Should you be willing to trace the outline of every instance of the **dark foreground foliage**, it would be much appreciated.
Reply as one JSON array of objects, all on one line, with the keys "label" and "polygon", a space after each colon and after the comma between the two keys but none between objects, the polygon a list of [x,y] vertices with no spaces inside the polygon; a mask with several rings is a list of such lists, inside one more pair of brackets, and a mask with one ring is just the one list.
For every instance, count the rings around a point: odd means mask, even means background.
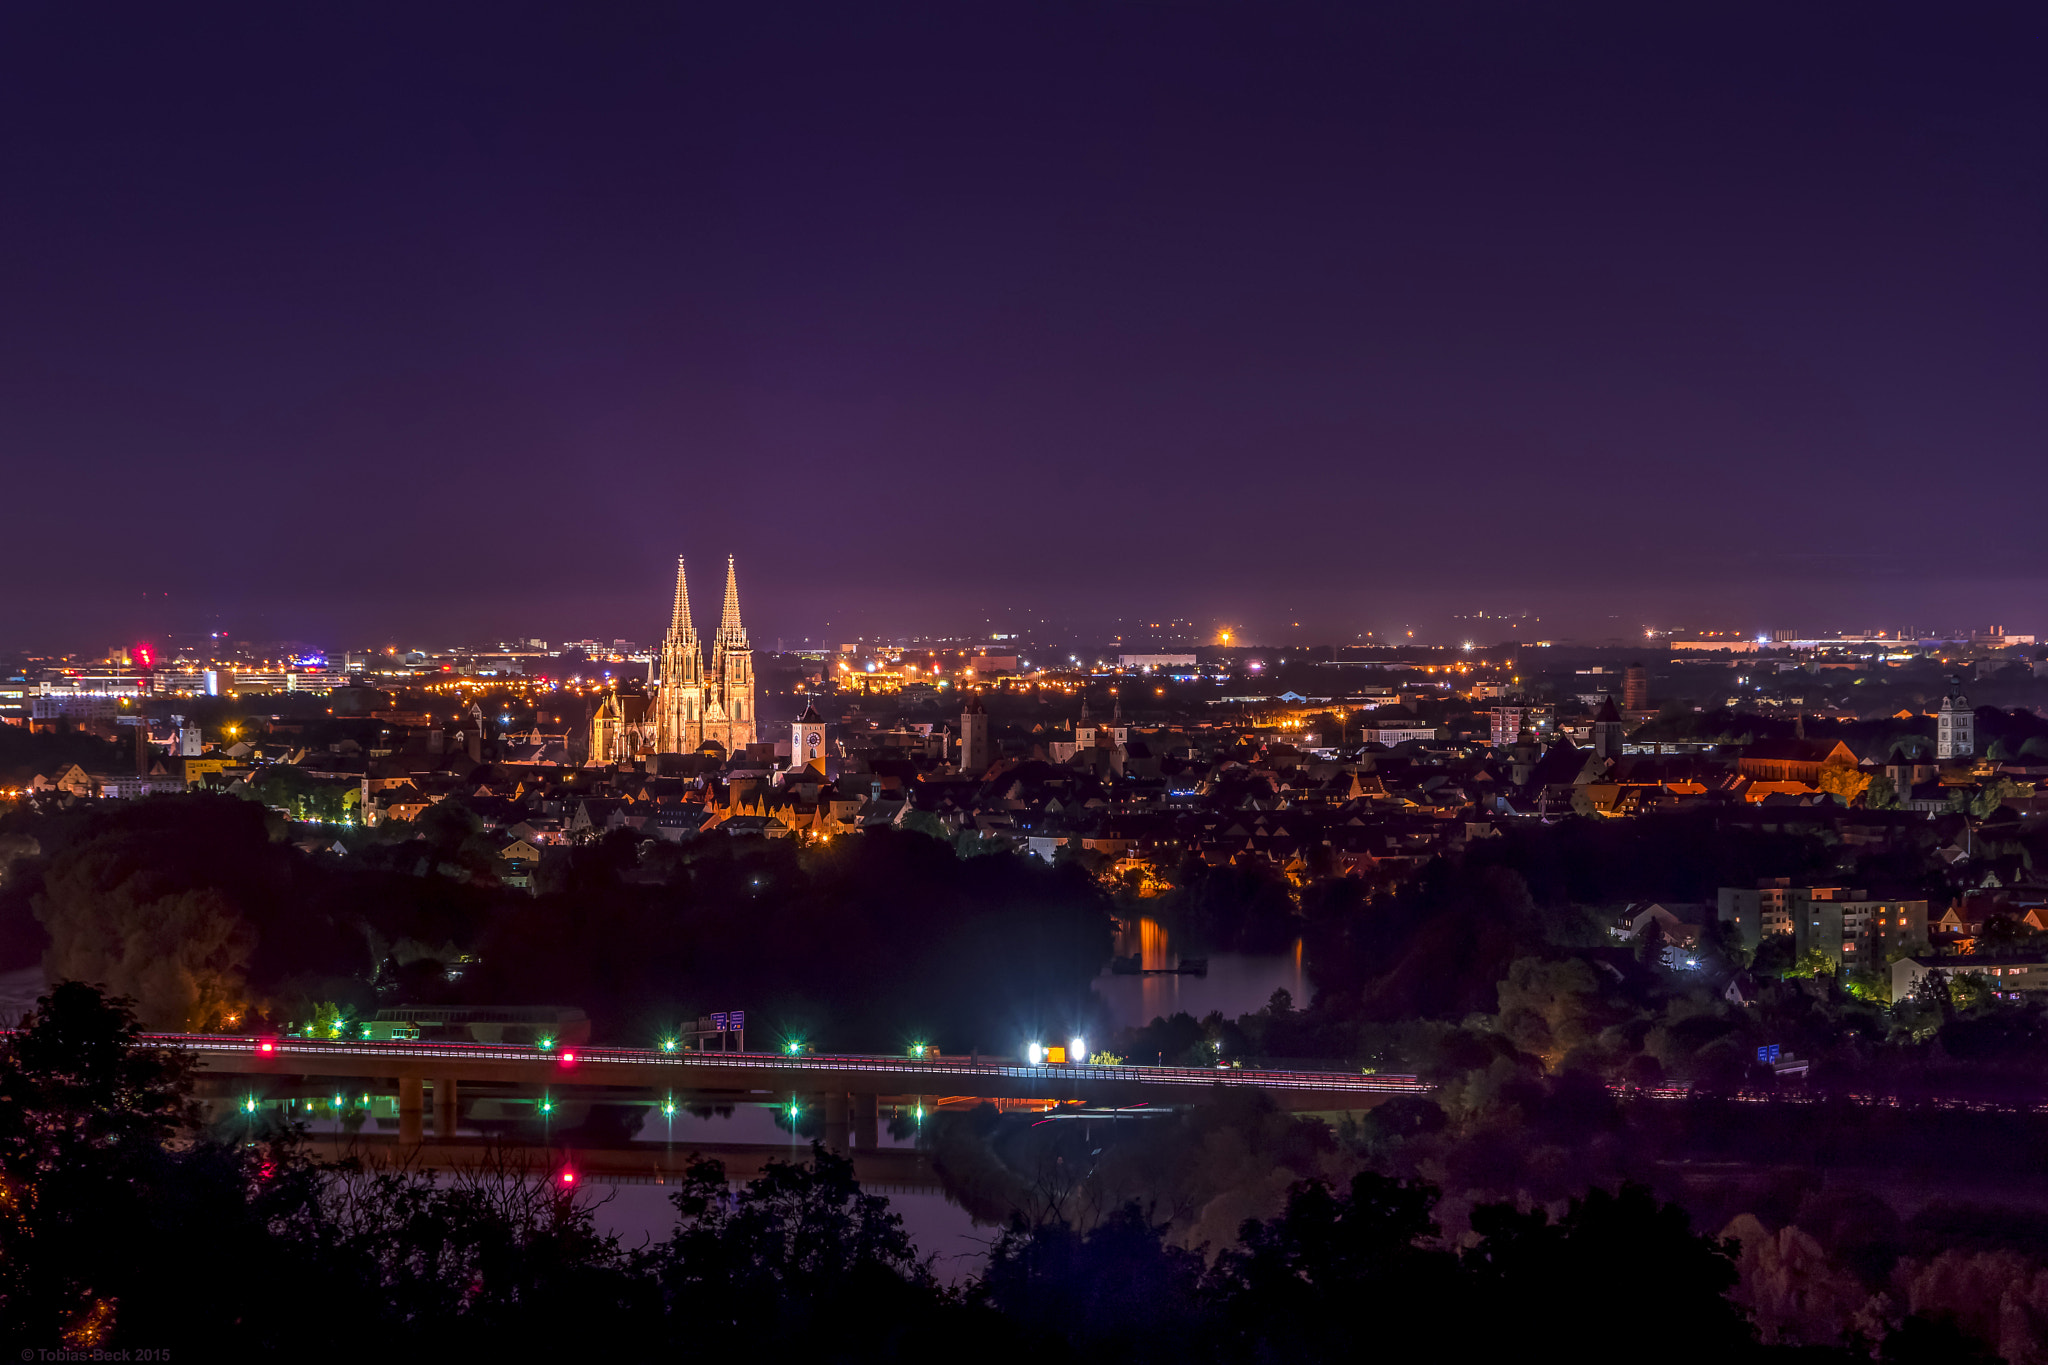
[{"label": "dark foreground foliage", "polygon": [[[678,1223],[665,1241],[630,1249],[600,1231],[590,1199],[510,1170],[474,1170],[452,1177],[317,1166],[285,1135],[234,1146],[196,1132],[183,1062],[140,1045],[126,1003],[67,982],[0,1047],[0,1318],[10,1349],[172,1348],[192,1359],[450,1355],[521,1360],[569,1348],[629,1360],[748,1354],[826,1360],[901,1359],[970,1342],[977,1357],[1138,1361],[1335,1360],[1374,1350],[1426,1348],[1435,1359],[1475,1360],[1566,1349],[1580,1360],[1729,1360],[1770,1353],[1728,1292],[1737,1282],[1734,1246],[1693,1233],[1683,1212],[1634,1185],[1570,1200],[1561,1217],[1503,1202],[1474,1211],[1472,1239],[1442,1238],[1433,1185],[1374,1173],[1296,1182],[1277,1217],[1245,1220],[1234,1244],[1210,1254],[1174,1244],[1147,1208],[1132,1200],[1081,1227],[1060,1219],[1014,1223],[996,1239],[983,1278],[960,1290],[940,1285],[884,1199],[860,1191],[848,1161],[821,1150],[735,1190],[717,1163],[697,1162],[673,1199]],[[1900,1360],[1964,1340],[1945,1322],[1913,1317],[1886,1348]]]}]

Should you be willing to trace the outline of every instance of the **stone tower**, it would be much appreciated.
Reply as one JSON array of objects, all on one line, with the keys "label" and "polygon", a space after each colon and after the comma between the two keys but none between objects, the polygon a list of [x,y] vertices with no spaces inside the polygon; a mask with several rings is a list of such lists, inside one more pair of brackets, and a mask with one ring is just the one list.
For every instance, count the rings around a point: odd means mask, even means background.
[{"label": "stone tower", "polygon": [[1591,727],[1591,743],[1595,756],[1602,759],[1621,756],[1623,743],[1628,727],[1616,709],[1613,698],[1609,696],[1603,698]]},{"label": "stone tower", "polygon": [[756,719],[751,647],[741,621],[734,559],[729,556],[727,581],[721,622],[713,640],[708,683],[709,700],[704,712],[704,739],[718,741],[730,756],[756,741]]},{"label": "stone tower", "polygon": [[675,754],[694,752],[704,740],[705,688],[700,644],[690,616],[684,561],[679,556],[672,619],[660,652],[659,690],[656,700],[655,752]]},{"label": "stone tower", "polygon": [[963,775],[979,778],[986,773],[993,761],[989,735],[989,719],[978,692],[970,696],[961,718],[960,753],[960,770]]},{"label": "stone tower", "polygon": [[832,746],[831,726],[817,712],[814,705],[807,705],[805,710],[792,725],[791,772],[800,774],[807,769],[814,770],[819,776],[827,775]]},{"label": "stone tower", "polygon": [[1950,676],[1948,694],[1942,700],[1937,717],[1937,734],[1936,757],[1938,761],[1968,758],[1974,756],[1974,713],[1966,696],[1962,694],[1960,676]]}]

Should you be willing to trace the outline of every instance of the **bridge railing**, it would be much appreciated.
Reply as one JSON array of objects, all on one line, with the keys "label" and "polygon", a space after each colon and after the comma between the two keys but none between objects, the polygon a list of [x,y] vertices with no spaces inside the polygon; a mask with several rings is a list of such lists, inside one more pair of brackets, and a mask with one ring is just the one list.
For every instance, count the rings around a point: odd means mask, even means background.
[{"label": "bridge railing", "polygon": [[1118,1082],[1146,1085],[1252,1087],[1269,1089],[1421,1094],[1435,1089],[1413,1076],[1306,1070],[1085,1064],[1044,1064],[948,1059],[934,1061],[873,1054],[667,1052],[658,1050],[577,1046],[545,1052],[529,1047],[479,1043],[396,1041],[334,1041],[230,1035],[148,1034],[143,1037],[153,1044],[184,1049],[201,1055],[245,1057],[253,1061],[293,1059],[389,1057],[461,1062],[552,1062],[565,1070],[619,1066],[814,1073],[820,1076],[855,1073],[893,1075],[925,1079],[1017,1079],[1060,1084]]}]

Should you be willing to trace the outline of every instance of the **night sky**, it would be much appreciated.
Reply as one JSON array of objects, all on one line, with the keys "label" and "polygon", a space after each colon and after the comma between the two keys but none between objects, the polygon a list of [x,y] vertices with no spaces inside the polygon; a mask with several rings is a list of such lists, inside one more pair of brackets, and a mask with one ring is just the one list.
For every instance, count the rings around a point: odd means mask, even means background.
[{"label": "night sky", "polygon": [[1545,623],[1479,635],[1631,635],[1647,624],[2048,628],[2048,404],[2044,404],[2044,9],[2032,4],[1102,3],[103,6],[16,1],[0,9],[0,519],[13,574],[0,602],[0,647],[90,646],[206,628],[326,641],[656,634],[675,553],[694,560],[700,626],[715,615],[723,556],[736,552],[755,642],[1187,615],[1269,639],[1460,631],[1454,613],[1534,611]]}]

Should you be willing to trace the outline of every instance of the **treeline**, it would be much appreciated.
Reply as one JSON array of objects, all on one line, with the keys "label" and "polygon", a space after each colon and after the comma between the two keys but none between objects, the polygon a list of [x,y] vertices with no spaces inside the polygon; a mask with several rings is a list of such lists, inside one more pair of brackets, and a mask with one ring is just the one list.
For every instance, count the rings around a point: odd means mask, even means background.
[{"label": "treeline", "polygon": [[50,976],[98,982],[136,999],[142,1019],[157,1029],[279,1028],[307,1022],[325,1002],[353,1016],[396,1003],[562,1004],[587,1009],[599,1040],[642,1046],[711,1010],[747,1010],[750,1046],[789,1038],[838,1049],[892,1051],[919,1040],[953,1051],[1013,1051],[1024,1038],[1091,1020],[1089,986],[1112,951],[1110,902],[1083,870],[1018,858],[958,858],[944,842],[886,830],[801,850],[781,841],[710,839],[644,859],[628,833],[575,849],[539,896],[498,888],[487,874],[494,856],[465,811],[435,806],[406,841],[368,843],[346,856],[301,852],[261,805],[225,796],[192,796],[82,805],[14,821],[17,847],[34,847],[0,886],[0,925],[16,967],[41,957]]},{"label": "treeline", "polygon": [[[1293,1184],[1277,1215],[1246,1218],[1220,1248],[1186,1248],[1144,1204],[1129,1201],[1096,1218],[1013,1219],[973,1284],[943,1287],[882,1198],[862,1193],[841,1158],[778,1166],[737,1192],[714,1163],[697,1163],[674,1194],[675,1230],[646,1246],[626,1247],[600,1229],[591,1202],[549,1176],[485,1171],[440,1181],[415,1173],[322,1167],[306,1160],[286,1133],[253,1144],[187,1139],[196,1118],[182,1061],[138,1046],[132,1016],[85,986],[60,985],[23,1030],[0,1043],[0,1323],[29,1350],[173,1349],[206,1358],[341,1358],[372,1349],[410,1359],[441,1352],[521,1358],[572,1348],[633,1360],[734,1352],[840,1360],[895,1359],[972,1344],[977,1353],[1057,1359],[1222,1362],[1341,1358],[1373,1350],[1420,1350],[1455,1361],[1557,1349],[1587,1360],[1725,1360],[1772,1354],[1730,1292],[1742,1284],[1734,1246],[1693,1232],[1684,1213],[1638,1187],[1587,1191],[1556,1211],[1505,1202],[1471,1210],[1469,1236],[1447,1238],[1431,1184],[1370,1172]],[[1868,1325],[1910,1345],[1953,1352],[1971,1345],[1954,1317],[1906,1307]],[[1862,1349],[1805,1359],[1868,1358]]]}]

